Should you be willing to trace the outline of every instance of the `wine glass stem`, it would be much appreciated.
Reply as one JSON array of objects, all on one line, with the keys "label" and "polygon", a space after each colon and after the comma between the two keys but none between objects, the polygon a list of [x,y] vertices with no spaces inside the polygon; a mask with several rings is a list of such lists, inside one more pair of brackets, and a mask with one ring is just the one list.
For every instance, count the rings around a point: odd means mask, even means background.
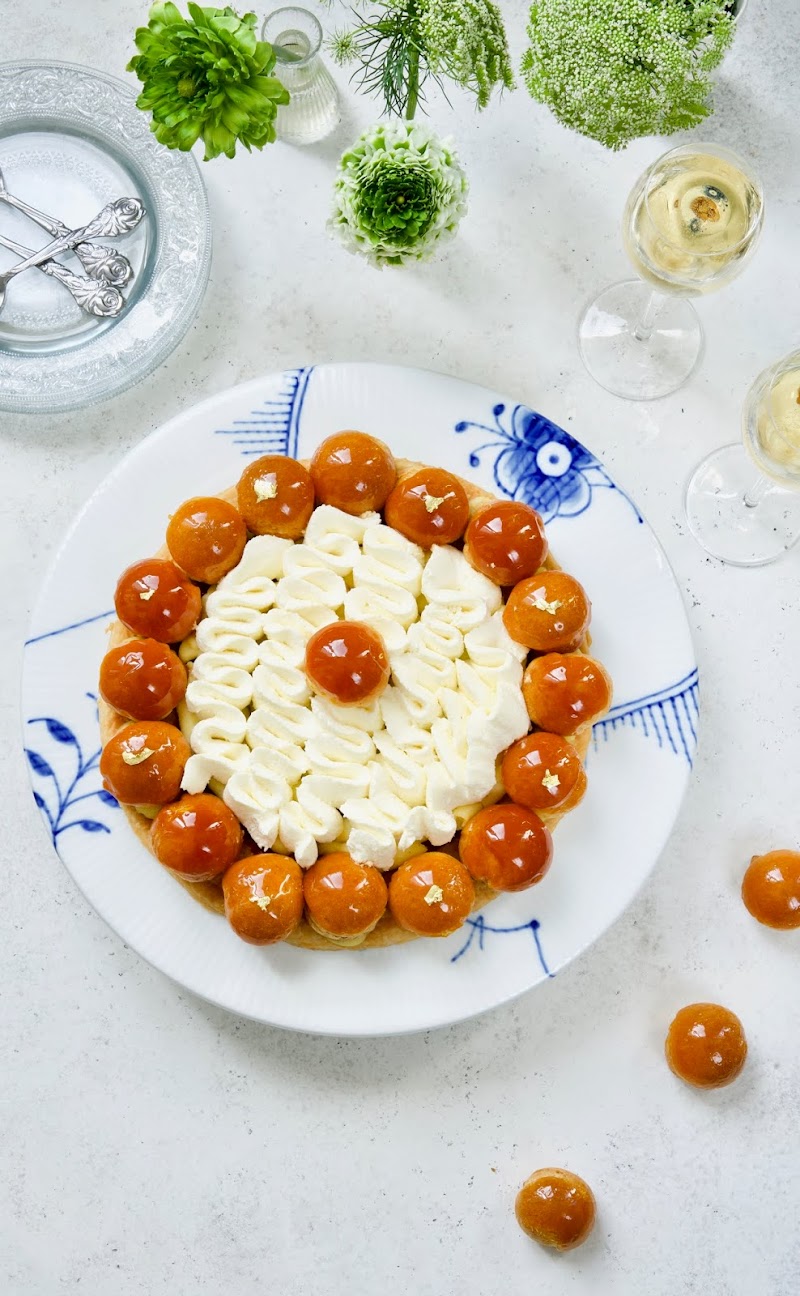
[{"label": "wine glass stem", "polygon": [[745,493],[743,499],[746,508],[751,509],[756,508],[763,498],[769,488],[770,482],[764,475],[759,475]]},{"label": "wine glass stem", "polygon": [[634,337],[640,341],[647,341],[651,337],[655,320],[661,305],[661,295],[654,289],[650,293],[637,323],[633,330]]}]

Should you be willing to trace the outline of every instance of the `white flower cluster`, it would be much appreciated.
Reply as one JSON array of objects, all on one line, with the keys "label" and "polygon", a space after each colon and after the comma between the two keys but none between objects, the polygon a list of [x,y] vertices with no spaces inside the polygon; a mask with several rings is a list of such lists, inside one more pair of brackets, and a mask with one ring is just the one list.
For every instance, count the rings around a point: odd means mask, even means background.
[{"label": "white flower cluster", "polygon": [[505,30],[500,10],[489,0],[424,0],[419,21],[421,37],[430,69],[435,75],[447,75],[463,87],[475,93],[479,108],[485,108],[495,86],[500,85],[510,90],[515,87]]},{"label": "white flower cluster", "polygon": [[710,98],[712,87],[709,72],[719,64],[732,39],[735,24],[725,0],[533,0],[527,30],[530,44],[522,59],[522,75],[533,98],[549,106],[561,123],[614,149],[624,147],[633,138],[649,134],[668,134],[695,126],[711,111]]}]

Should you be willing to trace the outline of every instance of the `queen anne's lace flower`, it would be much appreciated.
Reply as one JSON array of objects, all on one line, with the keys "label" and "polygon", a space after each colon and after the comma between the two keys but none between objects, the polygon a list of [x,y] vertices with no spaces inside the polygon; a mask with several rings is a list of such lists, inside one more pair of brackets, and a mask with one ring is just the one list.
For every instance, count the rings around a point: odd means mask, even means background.
[{"label": "queen anne's lace flower", "polygon": [[487,106],[492,92],[497,85],[513,90],[514,81],[503,20],[498,7],[489,0],[424,0],[420,10],[419,29],[425,54],[432,74],[449,77],[463,87],[474,92],[480,109]]},{"label": "queen anne's lace flower", "polygon": [[329,225],[349,251],[361,253],[376,266],[400,265],[408,261],[429,259],[442,241],[453,236],[466,208],[468,181],[450,141],[441,139],[427,126],[390,119],[365,132],[342,157],[334,189],[334,206]]},{"label": "queen anne's lace flower", "polygon": [[719,64],[733,37],[734,22],[725,0],[533,0],[527,29],[530,45],[522,60],[522,75],[533,98],[548,105],[561,122],[615,150],[646,134],[668,134],[695,126],[712,111],[709,101],[712,85],[708,73]]}]

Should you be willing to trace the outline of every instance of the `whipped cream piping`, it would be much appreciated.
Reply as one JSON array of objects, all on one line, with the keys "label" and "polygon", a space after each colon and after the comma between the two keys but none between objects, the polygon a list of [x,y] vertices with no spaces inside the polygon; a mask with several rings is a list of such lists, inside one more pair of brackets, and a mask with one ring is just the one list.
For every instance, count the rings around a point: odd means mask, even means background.
[{"label": "whipped cream piping", "polygon": [[[196,630],[197,654],[179,718],[193,750],[182,782],[186,791],[201,791],[213,777],[223,786],[223,797],[261,848],[289,850],[305,868],[316,860],[320,845],[346,847],[355,858],[390,869],[397,855],[426,840],[436,847],[451,840],[458,827],[455,811],[493,795],[498,754],[529,729],[521,688],[523,649],[509,638],[502,623],[502,593],[450,545],[424,551],[371,514],[356,518],[324,504],[313,512],[302,543],[257,536],[247,544],[241,561],[205,599],[205,617]],[[365,621],[383,635],[391,664],[391,681],[378,700],[368,707],[343,707],[311,694],[303,666],[307,641],[319,628],[341,617]]]}]

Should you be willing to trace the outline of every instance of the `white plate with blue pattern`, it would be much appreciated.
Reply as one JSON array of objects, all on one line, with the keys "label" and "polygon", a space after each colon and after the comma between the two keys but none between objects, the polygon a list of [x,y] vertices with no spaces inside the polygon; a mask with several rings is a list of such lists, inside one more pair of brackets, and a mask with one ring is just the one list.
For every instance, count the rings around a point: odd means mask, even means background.
[{"label": "white plate with blue pattern", "polygon": [[[674,824],[690,775],[698,722],[698,676],[682,599],[662,549],[635,506],[592,453],[540,414],[484,388],[427,372],[381,365],[339,364],[294,370],[256,380],[189,409],[144,441],[101,486],[79,517],[53,564],[34,615],[25,657],[24,708],[26,751],[36,801],[57,851],[82,892],[115,931],[145,959],[191,991],[237,1013],[286,1028],[348,1036],[402,1033],[448,1024],[492,1008],[549,979],[600,936],[626,907],[655,864]],[[446,940],[421,940],[385,950],[310,952],[284,945],[262,950],[239,941],[222,918],[203,909],[141,845],[100,780],[96,682],[116,580],[126,565],[160,548],[168,515],[186,497],[217,492],[236,481],[249,456],[275,451],[305,458],[327,434],[353,426],[374,433],[405,457],[446,467],[503,496],[525,500],[543,513],[554,553],[585,585],[594,604],[593,649],[614,678],[615,702],[609,716],[596,727],[588,761],[589,790],[583,802],[556,830],[554,866],[535,890],[500,897]]]}]

